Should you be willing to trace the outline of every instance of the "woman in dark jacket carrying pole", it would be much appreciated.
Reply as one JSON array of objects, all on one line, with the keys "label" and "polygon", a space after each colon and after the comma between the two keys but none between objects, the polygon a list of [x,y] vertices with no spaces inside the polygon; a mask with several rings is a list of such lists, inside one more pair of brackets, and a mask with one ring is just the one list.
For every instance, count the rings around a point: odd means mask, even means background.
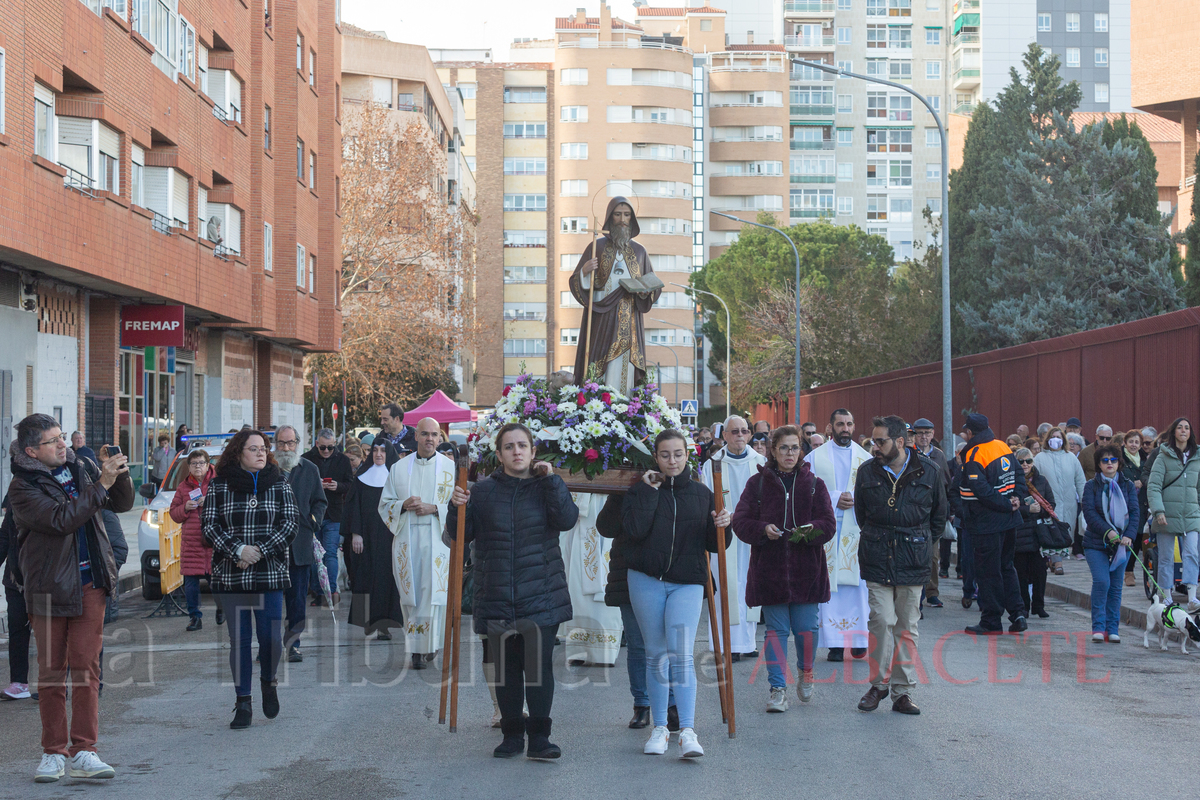
[{"label": "woman in dark jacket carrying pole", "polygon": [[643,750],[647,754],[665,755],[668,746],[667,709],[670,691],[674,690],[679,714],[681,757],[692,758],[704,755],[694,731],[696,690],[693,650],[708,575],[709,553],[717,552],[717,526],[729,527],[729,510],[716,514],[712,491],[692,478],[685,437],[677,430],[666,430],[656,436],[654,450],[658,471],[650,470],[626,495],[622,509],[622,528],[627,538],[621,551],[628,568],[627,576],[629,596],[646,647],[647,685],[654,728]]},{"label": "woman in dark jacket carrying pole", "polygon": [[[464,545],[474,542],[474,631],[488,637],[488,649],[497,662],[497,699],[501,712],[502,743],[492,752],[495,757],[510,758],[525,751],[524,732],[529,732],[528,758],[560,758],[561,750],[549,741],[552,721],[550,717],[554,691],[553,650],[559,625],[573,616],[559,536],[576,525],[579,512],[561,478],[552,474],[549,463],[536,461],[532,434],[524,425],[509,423],[497,433],[496,448],[502,469],[480,481],[469,492],[455,487],[445,529],[451,538],[457,534],[457,514],[466,513]],[[527,701],[530,713],[528,720],[523,718],[522,707]]]},{"label": "woman in dark jacket carrying pole", "polygon": [[[770,686],[769,712],[780,713],[787,710],[786,687],[787,644],[789,636],[795,636],[799,671],[798,692],[803,703],[811,700],[813,692],[813,662],[819,625],[818,604],[830,600],[830,585],[824,545],[836,532],[836,523],[827,487],[801,458],[800,430],[790,424],[771,431],[768,463],[746,482],[732,522],[738,537],[752,545],[746,591],[748,605],[762,607],[767,630],[764,647]],[[806,526],[813,526],[802,536],[793,536]]]},{"label": "woman in dark jacket carrying pole", "polygon": [[1119,630],[1124,565],[1139,525],[1137,493],[1133,483],[1120,474],[1121,455],[1119,446],[1109,444],[1095,449],[1096,476],[1085,485],[1082,503],[1086,527],[1083,539],[1084,554],[1093,578],[1091,596],[1092,642],[1120,643]]},{"label": "woman in dark jacket carrying pole", "polygon": [[231,646],[230,663],[237,694],[234,719],[229,726],[235,730],[250,727],[252,716],[251,682],[253,666],[251,614],[262,660],[261,681],[263,712],[269,720],[279,712],[275,676],[282,649],[283,591],[290,586],[288,553],[297,530],[299,514],[296,498],[270,452],[264,434],[254,430],[242,430],[231,439],[222,453],[204,501],[201,520],[204,539],[213,547],[212,590],[221,595],[220,602],[226,613]]},{"label": "woman in dark jacket carrying pole", "polygon": [[[1051,616],[1045,611],[1044,604],[1047,571],[1047,559],[1042,555],[1038,533],[1039,526],[1053,525],[1055,521],[1052,515],[1054,496],[1047,480],[1039,474],[1034,464],[1034,454],[1027,448],[1022,447],[1016,451],[1015,456],[1025,475],[1025,492],[1018,485],[1018,498],[1021,503],[1022,524],[1017,528],[1014,562],[1025,607],[1025,616],[1029,618],[1034,614],[1043,619]],[[1043,500],[1049,505],[1049,509],[1042,505]]]}]

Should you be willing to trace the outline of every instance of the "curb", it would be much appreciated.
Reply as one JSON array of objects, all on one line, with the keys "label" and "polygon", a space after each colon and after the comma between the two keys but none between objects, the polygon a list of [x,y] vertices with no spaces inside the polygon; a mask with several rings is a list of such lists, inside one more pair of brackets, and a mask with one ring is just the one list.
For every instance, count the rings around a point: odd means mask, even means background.
[{"label": "curb", "polygon": [[[1090,594],[1071,587],[1047,581],[1046,588],[1046,595],[1090,611],[1091,607],[1091,599]],[[1121,622],[1125,625],[1145,630],[1146,624],[1146,612],[1128,607],[1122,604],[1121,613]],[[1137,587],[1124,587],[1128,588],[1139,588]]]}]

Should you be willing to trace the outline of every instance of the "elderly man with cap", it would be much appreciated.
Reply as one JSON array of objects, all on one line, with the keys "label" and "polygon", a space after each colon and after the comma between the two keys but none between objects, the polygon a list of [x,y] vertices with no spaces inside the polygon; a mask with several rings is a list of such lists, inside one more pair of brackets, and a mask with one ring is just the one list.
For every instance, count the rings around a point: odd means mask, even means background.
[{"label": "elderly man with cap", "polygon": [[1024,605],[1014,564],[1016,528],[1023,522],[1019,510],[1019,498],[1026,492],[1024,478],[1009,447],[994,436],[986,416],[975,413],[967,416],[962,432],[967,442],[962,459],[961,495],[964,517],[964,534],[970,537],[981,617],[979,624],[965,627],[967,632],[986,635],[1003,633],[1002,614],[1007,609],[1011,622],[1009,631],[1015,633],[1027,630]]},{"label": "elderly man with cap", "polygon": [[1082,436],[1082,423],[1080,419],[1076,417],[1070,417],[1063,426],[1066,434],[1074,433]]},{"label": "elderly man with cap", "polygon": [[[937,472],[941,477],[944,489],[948,492],[950,487],[951,473],[946,456],[942,450],[932,444],[934,436],[934,425],[928,418],[920,418],[912,424],[912,442],[917,451],[931,460],[937,468]],[[931,549],[931,574],[925,588],[925,603],[932,607],[941,608],[943,604],[939,596],[939,571],[940,539],[942,531],[937,531],[935,540]]]}]

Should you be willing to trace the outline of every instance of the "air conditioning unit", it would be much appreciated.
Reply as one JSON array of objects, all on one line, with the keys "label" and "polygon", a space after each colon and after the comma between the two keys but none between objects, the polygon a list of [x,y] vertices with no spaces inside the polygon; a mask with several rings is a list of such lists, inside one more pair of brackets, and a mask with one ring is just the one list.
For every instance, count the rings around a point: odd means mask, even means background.
[{"label": "air conditioning unit", "polygon": [[822,28],[824,28],[828,29],[833,27],[833,23],[831,20],[827,20],[822,22]]}]

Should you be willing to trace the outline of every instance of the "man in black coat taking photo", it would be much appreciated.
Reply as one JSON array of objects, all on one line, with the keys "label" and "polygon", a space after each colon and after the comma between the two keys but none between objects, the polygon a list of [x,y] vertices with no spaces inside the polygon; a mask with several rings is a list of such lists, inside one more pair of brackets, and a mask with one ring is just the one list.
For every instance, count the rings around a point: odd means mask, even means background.
[{"label": "man in black coat taking photo", "polygon": [[911,696],[918,680],[916,660],[921,591],[928,579],[932,551],[945,526],[948,510],[945,486],[939,466],[910,446],[906,438],[907,426],[899,416],[874,417],[872,438],[877,450],[874,460],[858,469],[854,494],[856,519],[860,527],[859,556],[860,574],[868,587],[871,687],[858,704],[859,711],[874,711],[890,691],[893,711],[913,715],[921,713]]}]

